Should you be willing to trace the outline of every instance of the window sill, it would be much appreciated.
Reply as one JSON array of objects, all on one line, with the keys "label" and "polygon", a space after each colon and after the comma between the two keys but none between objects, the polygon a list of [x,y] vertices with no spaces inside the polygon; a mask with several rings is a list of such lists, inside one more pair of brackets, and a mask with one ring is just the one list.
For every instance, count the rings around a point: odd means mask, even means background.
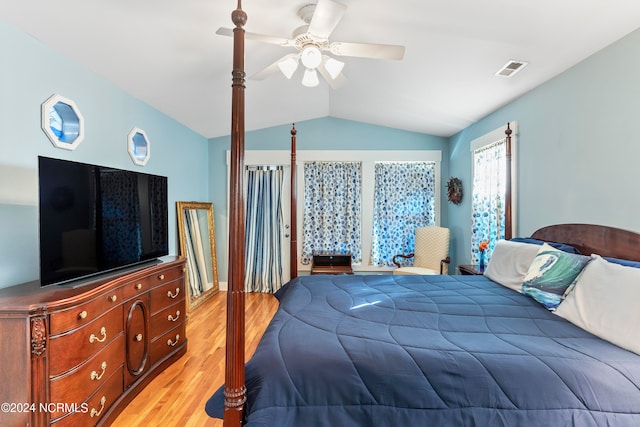
[{"label": "window sill", "polygon": [[[394,267],[379,267],[371,266],[353,265],[352,269],[355,274],[392,274]],[[298,271],[306,273],[310,273],[311,269],[311,265],[302,265],[304,266],[299,266]]]}]

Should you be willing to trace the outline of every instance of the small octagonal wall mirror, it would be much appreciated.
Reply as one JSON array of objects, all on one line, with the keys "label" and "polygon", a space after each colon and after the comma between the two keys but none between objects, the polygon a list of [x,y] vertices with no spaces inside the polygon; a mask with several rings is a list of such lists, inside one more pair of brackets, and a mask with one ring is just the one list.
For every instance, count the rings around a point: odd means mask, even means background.
[{"label": "small octagonal wall mirror", "polygon": [[49,139],[55,147],[61,148],[69,150],[74,150],[84,140],[84,119],[80,111],[75,102],[55,93],[42,104],[41,119],[41,127]]},{"label": "small octagonal wall mirror", "polygon": [[133,128],[128,135],[128,151],[131,158],[135,164],[144,166],[150,158],[150,143],[145,131],[138,128]]}]

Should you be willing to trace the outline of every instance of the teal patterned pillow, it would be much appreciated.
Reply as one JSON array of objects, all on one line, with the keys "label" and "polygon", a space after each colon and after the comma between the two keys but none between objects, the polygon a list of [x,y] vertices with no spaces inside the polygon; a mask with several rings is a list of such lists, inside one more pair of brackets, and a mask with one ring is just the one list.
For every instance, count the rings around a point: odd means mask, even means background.
[{"label": "teal patterned pillow", "polygon": [[567,253],[556,249],[545,243],[541,247],[533,261],[525,277],[522,287],[522,293],[531,297],[552,311],[556,309],[562,300],[564,293],[592,258],[587,256]]}]

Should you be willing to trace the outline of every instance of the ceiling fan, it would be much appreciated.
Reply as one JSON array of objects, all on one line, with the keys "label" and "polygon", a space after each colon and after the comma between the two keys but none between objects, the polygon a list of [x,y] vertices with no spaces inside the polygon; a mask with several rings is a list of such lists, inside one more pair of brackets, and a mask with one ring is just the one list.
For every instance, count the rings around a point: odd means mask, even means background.
[{"label": "ceiling fan", "polygon": [[[322,52],[328,52],[336,56],[355,57],[379,59],[399,60],[403,58],[405,50],[404,46],[380,44],[341,42],[332,42],[328,39],[346,11],[346,5],[330,0],[318,0],[317,4],[308,4],[301,7],[297,14],[306,24],[294,30],[291,39],[253,33],[244,32],[247,39],[295,48],[298,52],[288,54],[249,78],[259,80],[264,79],[280,70],[290,80],[301,61],[305,69],[302,84],[309,87],[313,87],[319,85],[318,71],[333,89],[340,87],[347,80],[342,73],[344,63]],[[233,36],[233,29],[219,28],[216,33],[220,35]]]}]

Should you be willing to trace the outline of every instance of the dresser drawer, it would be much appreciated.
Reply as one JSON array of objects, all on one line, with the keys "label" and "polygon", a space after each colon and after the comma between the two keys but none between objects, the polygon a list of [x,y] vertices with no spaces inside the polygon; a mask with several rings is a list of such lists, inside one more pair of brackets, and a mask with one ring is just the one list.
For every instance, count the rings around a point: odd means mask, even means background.
[{"label": "dresser drawer", "polygon": [[122,287],[124,295],[124,299],[127,300],[133,297],[138,296],[146,292],[151,288],[152,278],[148,275],[137,280],[129,282]]},{"label": "dresser drawer", "polygon": [[56,419],[52,421],[51,425],[57,427],[63,427],[92,426],[99,422],[109,408],[118,398],[123,391],[123,367],[120,367],[117,371],[112,373],[107,379],[104,385],[97,390],[88,400],[79,405],[79,410],[61,418]]},{"label": "dresser drawer", "polygon": [[153,288],[172,281],[182,276],[183,274],[183,266],[178,266],[176,267],[168,268],[155,273],[140,278],[130,282],[123,286],[124,298],[127,299],[141,294]]},{"label": "dresser drawer", "polygon": [[102,316],[75,330],[65,334],[49,338],[49,375],[53,377],[61,374],[79,365],[105,347],[112,341],[123,333],[123,309],[121,304]]},{"label": "dresser drawer", "polygon": [[149,328],[150,318],[148,309],[149,301],[149,293],[131,300],[124,305],[125,323],[126,350],[125,357],[125,388],[127,388],[145,373],[149,370],[150,365],[149,361],[150,343]]},{"label": "dresser drawer", "polygon": [[100,296],[71,308],[51,313],[49,319],[50,335],[56,335],[77,328],[90,322],[110,309],[120,304],[123,298],[123,292],[122,288],[118,288],[100,295]]},{"label": "dresser drawer", "polygon": [[152,285],[155,286],[163,283],[167,283],[176,279],[184,275],[184,268],[181,264],[173,267],[167,268],[154,274],[149,276],[152,280]]},{"label": "dresser drawer", "polygon": [[151,363],[152,365],[163,359],[166,356],[183,345],[186,340],[185,325],[184,321],[173,329],[154,339],[151,344]]},{"label": "dresser drawer", "polygon": [[119,335],[116,339],[76,369],[71,371],[67,374],[52,379],[50,386],[50,402],[77,403],[84,402],[97,388],[104,384],[114,371],[121,371],[124,361],[124,335]]},{"label": "dresser drawer", "polygon": [[181,299],[184,299],[184,279],[178,279],[152,290],[151,293],[151,302],[150,306],[152,315],[174,304]]},{"label": "dresser drawer", "polygon": [[185,321],[186,309],[185,299],[182,299],[177,303],[168,307],[161,311],[154,314],[151,319],[151,337],[152,339],[175,327],[179,323]]}]

